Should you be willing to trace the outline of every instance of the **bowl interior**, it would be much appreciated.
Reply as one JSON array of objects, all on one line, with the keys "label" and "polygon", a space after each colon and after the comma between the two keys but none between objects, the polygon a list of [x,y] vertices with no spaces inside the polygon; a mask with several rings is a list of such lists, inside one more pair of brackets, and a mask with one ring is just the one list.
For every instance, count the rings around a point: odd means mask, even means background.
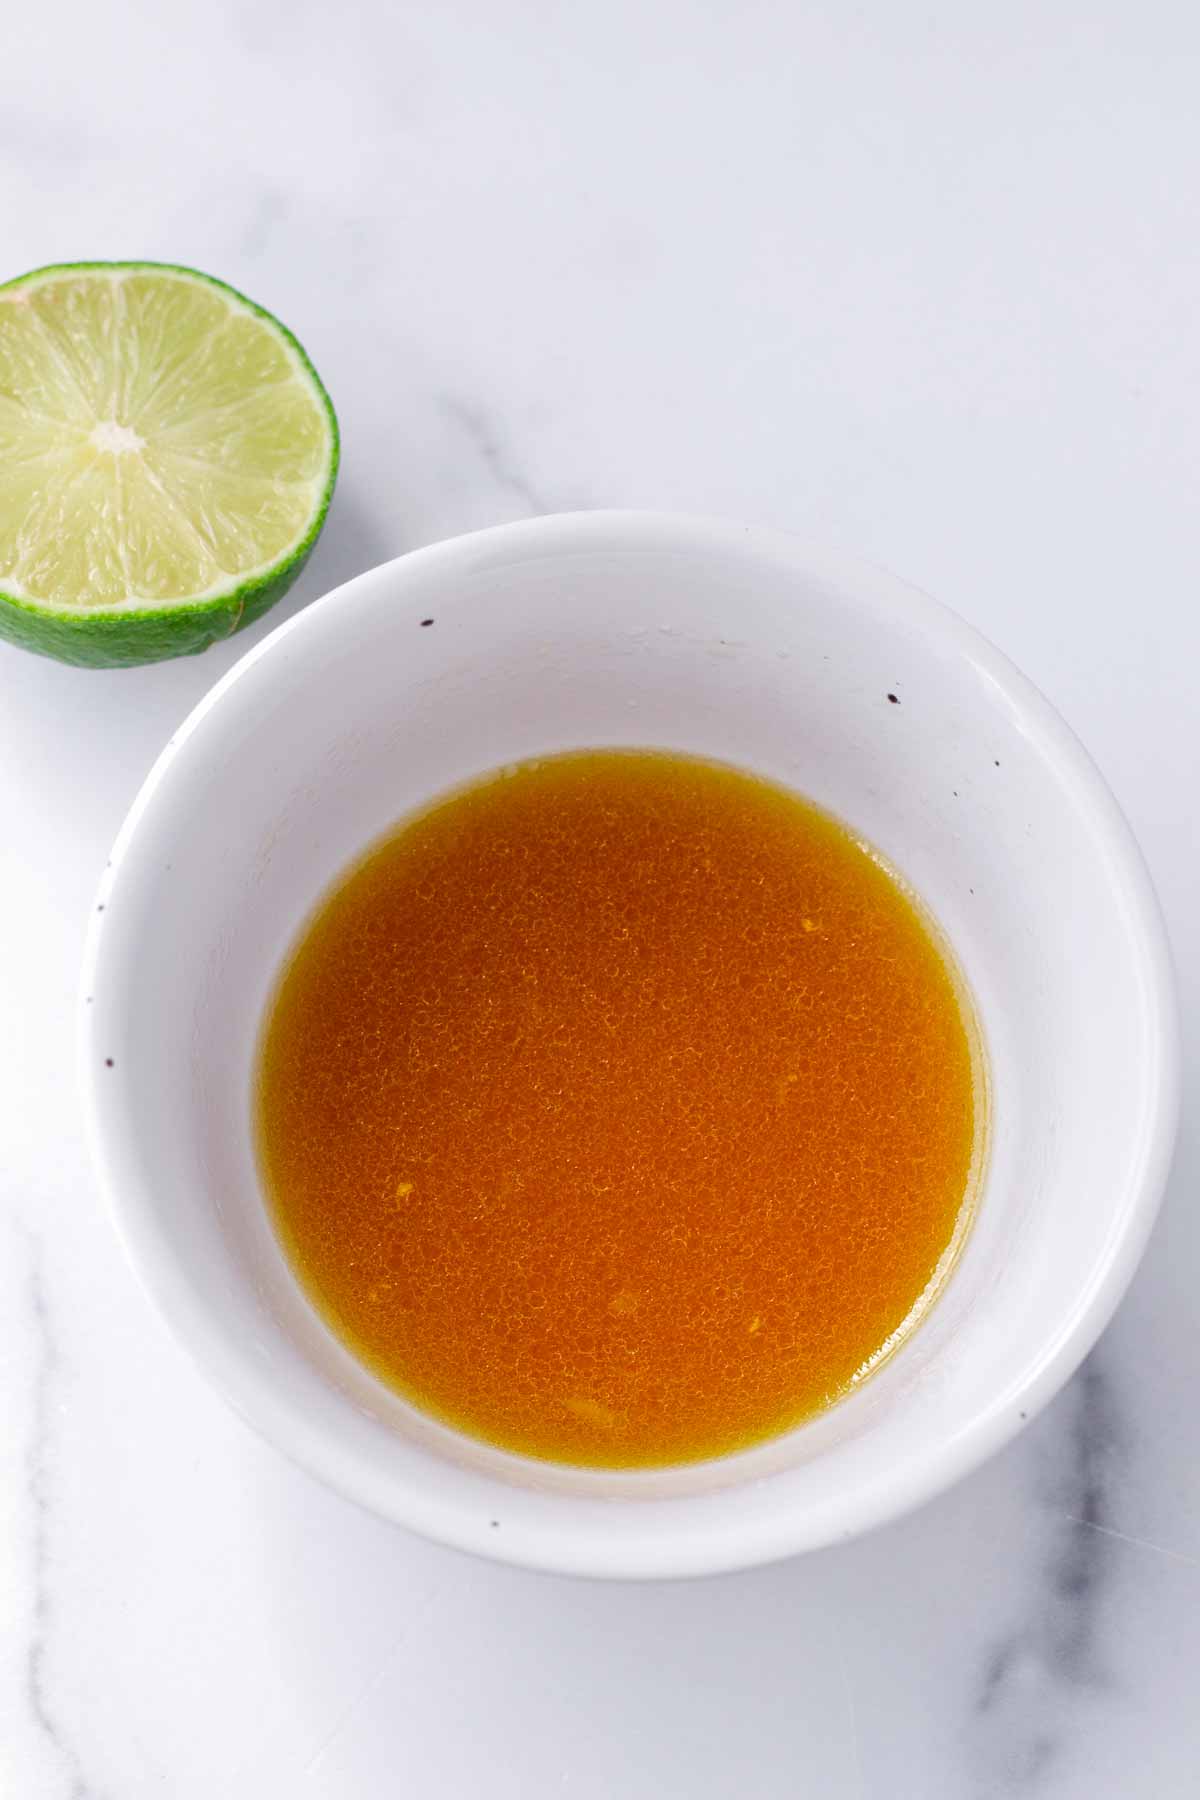
[{"label": "bowl interior", "polygon": [[[101,1159],[133,1257],[177,1328],[239,1406],[286,1449],[358,1500],[440,1538],[551,1568],[665,1574],[744,1563],[848,1535],[933,1491],[1009,1434],[1081,1357],[1115,1301],[1148,1228],[1168,1084],[1165,967],[1152,896],[1126,831],[1082,752],[1028,684],[952,616],[882,576],[820,562],[775,537],[629,515],[585,515],[506,528],[430,549],[370,573],[282,627],[215,689],[163,756],[121,837],[92,951],[87,1057]],[[607,745],[662,746],[720,758],[794,785],[871,839],[913,883],[949,935],[976,1000],[992,1076],[991,1151],[976,1224],[944,1295],[898,1354],[846,1402],[783,1439],[714,1463],[635,1474],[566,1469],[516,1458],[452,1433],[385,1389],[328,1333],[299,1290],[267,1222],[251,1146],[250,1073],[264,1002],[285,953],[323,889],[370,840],[408,811],[474,774],[535,753]]]}]

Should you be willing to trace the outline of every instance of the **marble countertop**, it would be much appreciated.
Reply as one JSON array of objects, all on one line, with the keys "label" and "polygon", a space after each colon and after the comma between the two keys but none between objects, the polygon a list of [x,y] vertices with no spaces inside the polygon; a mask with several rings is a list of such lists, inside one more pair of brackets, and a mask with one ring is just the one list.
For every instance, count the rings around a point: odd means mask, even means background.
[{"label": "marble countertop", "polygon": [[[1180,0],[1015,0],[1004,8],[883,0],[853,6],[670,0],[346,5],[250,0],[111,10],[44,0],[7,22],[0,80],[0,208],[7,274],[50,260],[147,255],[211,268],[280,313],[312,351],[341,411],[344,473],[326,536],[285,612],[372,563],[439,536],[532,512],[595,504],[670,506],[774,523],[861,551],[953,604],[1024,666],[1091,746],[1142,839],[1173,931],[1188,1037],[1200,1009],[1200,859],[1192,812],[1199,763],[1200,319],[1200,13]],[[90,675],[0,648],[0,1790],[14,1800],[538,1800],[742,1800],[1168,1800],[1200,1793],[1200,1456],[1196,1074],[1163,1217],[1128,1298],[1084,1370],[1020,1441],[936,1504],[856,1545],[747,1575],[673,1586],[604,1586],[524,1575],[440,1550],[360,1514],[284,1464],[213,1397],[144,1300],[118,1249],[84,1153],[73,1066],[74,993],[86,912],[112,836],[155,753],[191,705],[265,626],[200,658],[129,673]]]}]

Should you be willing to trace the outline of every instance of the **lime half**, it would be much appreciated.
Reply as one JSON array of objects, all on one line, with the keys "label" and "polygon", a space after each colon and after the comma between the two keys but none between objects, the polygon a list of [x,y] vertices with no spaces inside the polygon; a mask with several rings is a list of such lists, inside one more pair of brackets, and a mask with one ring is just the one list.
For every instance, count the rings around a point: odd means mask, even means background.
[{"label": "lime half", "polygon": [[326,392],[299,343],[276,319],[224,284],[185,268],[143,263],[71,265],[41,269],[0,287],[0,637],[71,663],[118,667],[199,651],[262,615],[290,586],[313,547],[329,505],[339,460],[336,418]]}]

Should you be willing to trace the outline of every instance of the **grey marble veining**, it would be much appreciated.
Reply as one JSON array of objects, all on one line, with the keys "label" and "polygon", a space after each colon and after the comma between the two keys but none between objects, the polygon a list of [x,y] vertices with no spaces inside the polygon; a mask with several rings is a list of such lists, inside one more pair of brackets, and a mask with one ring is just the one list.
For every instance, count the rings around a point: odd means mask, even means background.
[{"label": "grey marble veining", "polygon": [[1053,1764],[1070,1727],[1071,1702],[1079,1688],[1102,1690],[1115,1676],[1106,1656],[1102,1613],[1113,1562],[1113,1542],[1106,1535],[1114,1457],[1119,1454],[1120,1421],[1112,1388],[1103,1372],[1101,1353],[1095,1353],[1070,1386],[1054,1416],[1052,1435],[1043,1434],[1040,1497],[1047,1508],[1020,1623],[988,1648],[974,1701],[979,1729],[975,1734],[982,1775],[1003,1791],[1033,1791]]},{"label": "grey marble veining", "polygon": [[51,1698],[48,1670],[52,1634],[56,1621],[53,1573],[53,1491],[56,1406],[61,1367],[57,1336],[48,1296],[42,1247],[31,1233],[25,1243],[27,1260],[26,1305],[32,1359],[30,1420],[25,1458],[29,1541],[28,1581],[29,1597],[28,1636],[24,1647],[26,1700],[34,1731],[44,1739],[61,1771],[62,1789],[68,1800],[103,1800],[88,1784],[77,1752]]},{"label": "grey marble veining", "polygon": [[446,414],[463,433],[472,451],[478,458],[488,476],[504,494],[515,498],[530,515],[539,515],[551,511],[568,509],[549,506],[539,491],[518,467],[502,444],[494,425],[483,411],[474,404],[446,395],[441,401]]}]

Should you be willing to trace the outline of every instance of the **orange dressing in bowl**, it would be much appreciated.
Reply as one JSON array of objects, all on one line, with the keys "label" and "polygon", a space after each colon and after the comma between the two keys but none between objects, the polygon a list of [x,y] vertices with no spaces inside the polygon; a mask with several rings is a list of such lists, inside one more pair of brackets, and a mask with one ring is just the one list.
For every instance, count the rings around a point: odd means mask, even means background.
[{"label": "orange dressing in bowl", "polygon": [[264,1027],[255,1100],[262,1174],[278,1232],[303,1286],[331,1327],[385,1382],[459,1430],[533,1457],[604,1467],[652,1466],[715,1457],[780,1433],[839,1399],[905,1336],[944,1279],[966,1227],[983,1114],[976,1029],[953,963],[918,904],[881,859],[829,816],[781,787],[722,765],[656,752],[597,751],[552,757],[504,771],[445,798],[378,843],[323,900],[288,961]]}]

